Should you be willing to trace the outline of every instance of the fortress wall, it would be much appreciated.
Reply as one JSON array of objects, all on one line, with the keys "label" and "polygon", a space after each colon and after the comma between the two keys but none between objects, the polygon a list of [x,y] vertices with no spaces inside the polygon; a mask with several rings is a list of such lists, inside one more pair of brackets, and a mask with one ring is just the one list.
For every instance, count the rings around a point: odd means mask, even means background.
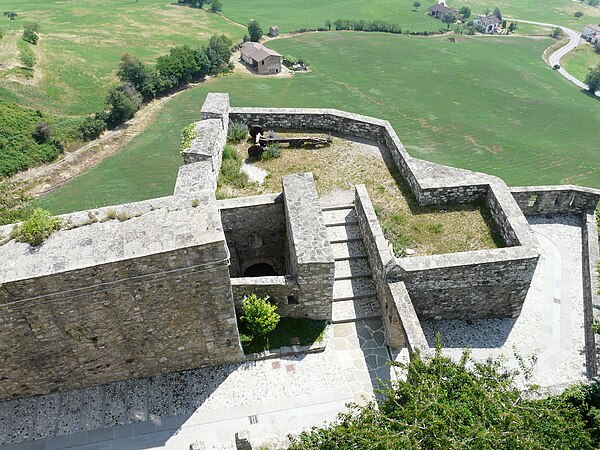
[{"label": "fortress wall", "polygon": [[582,263],[584,310],[584,325],[586,345],[586,364],[588,376],[593,377],[598,376],[598,359],[597,350],[600,349],[600,335],[593,331],[592,326],[594,322],[600,323],[600,292],[598,284],[599,252],[598,231],[596,213],[594,208],[588,208],[582,215]]},{"label": "fortress wall", "polygon": [[285,214],[282,194],[270,195],[223,200],[217,201],[231,259],[230,272],[232,277],[242,277],[247,267],[259,263],[266,263],[271,265],[279,276],[287,274],[288,257]]},{"label": "fortress wall", "polygon": [[261,297],[269,296],[269,301],[277,306],[277,313],[284,317],[291,317],[302,318],[306,317],[308,313],[302,304],[294,302],[301,298],[302,293],[298,284],[294,277],[288,276],[253,277],[239,278],[232,278],[231,281],[236,309],[240,314],[243,298],[253,293]]},{"label": "fortress wall", "polygon": [[544,186],[518,187],[510,188],[510,192],[517,202],[523,213],[527,215],[550,214],[554,213],[563,214],[579,214],[586,213],[587,209],[595,209],[600,199],[600,190],[575,186],[566,185],[562,186]]},{"label": "fortress wall", "polygon": [[0,353],[3,359],[0,369],[0,399],[28,396],[91,386],[118,380],[142,377],[220,363],[229,363],[243,360],[231,294],[224,242],[216,242],[198,247],[152,255],[133,260],[117,262],[3,285],[4,303],[0,308]]},{"label": "fortress wall", "polygon": [[282,181],[287,230],[287,234],[290,257],[290,273],[297,281],[300,293],[297,299],[306,316],[313,319],[332,320],[332,311],[334,272],[334,259],[312,174],[306,173],[284,176]]}]

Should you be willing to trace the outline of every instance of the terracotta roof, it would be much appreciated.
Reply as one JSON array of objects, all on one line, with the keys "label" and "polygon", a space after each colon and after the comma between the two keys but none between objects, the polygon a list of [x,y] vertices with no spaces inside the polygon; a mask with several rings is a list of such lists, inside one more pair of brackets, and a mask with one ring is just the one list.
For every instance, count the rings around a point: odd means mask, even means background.
[{"label": "terracotta roof", "polygon": [[500,20],[494,15],[489,15],[491,16],[487,16],[478,18],[478,19],[483,26],[487,26],[491,24],[496,24],[500,23]]},{"label": "terracotta roof", "polygon": [[590,24],[589,24],[585,26],[585,27],[593,30],[597,32],[600,32],[600,25]]},{"label": "terracotta roof", "polygon": [[448,7],[442,4],[435,4],[428,8],[428,11],[433,12],[439,12],[443,14],[449,13],[452,14],[457,15],[458,11],[454,9]]},{"label": "terracotta roof", "polygon": [[281,57],[281,55],[275,51],[268,48],[259,43],[251,42],[246,42],[242,45],[241,50],[242,54],[247,56],[258,62],[263,60],[270,56],[277,56]]}]

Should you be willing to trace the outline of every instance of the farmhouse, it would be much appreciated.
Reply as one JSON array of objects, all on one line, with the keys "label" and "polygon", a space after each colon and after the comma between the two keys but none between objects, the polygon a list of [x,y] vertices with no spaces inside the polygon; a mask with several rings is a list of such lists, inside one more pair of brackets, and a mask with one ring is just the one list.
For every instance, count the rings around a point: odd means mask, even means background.
[{"label": "farmhouse", "polygon": [[484,28],[484,33],[488,34],[492,34],[497,32],[500,21],[494,14],[489,16],[484,16],[473,20],[473,24],[476,26],[480,26]]},{"label": "farmhouse", "polygon": [[428,14],[431,16],[441,20],[446,14],[451,14],[458,18],[458,11],[452,8],[450,8],[444,4],[440,3],[437,3],[428,8]]},{"label": "farmhouse", "polygon": [[273,74],[281,72],[282,56],[277,52],[266,47],[259,43],[251,42],[247,42],[242,45],[241,52],[241,59],[246,63],[251,66],[260,74]]},{"label": "farmhouse", "polygon": [[600,42],[600,25],[593,24],[589,24],[584,27],[584,29],[582,33],[582,37],[591,43],[596,44]]}]

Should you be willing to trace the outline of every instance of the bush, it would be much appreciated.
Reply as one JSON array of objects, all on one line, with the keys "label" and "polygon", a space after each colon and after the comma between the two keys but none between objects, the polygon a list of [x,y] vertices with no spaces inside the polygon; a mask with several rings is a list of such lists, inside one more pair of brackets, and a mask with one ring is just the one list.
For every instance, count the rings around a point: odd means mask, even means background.
[{"label": "bush", "polygon": [[38,144],[42,144],[49,140],[53,133],[52,127],[48,123],[42,122],[37,124],[33,133],[32,132],[32,136]]},{"label": "bush", "polygon": [[275,312],[277,307],[268,302],[269,297],[261,298],[254,294],[249,295],[244,298],[242,303],[243,315],[240,319],[246,326],[249,332],[254,336],[265,337],[275,329],[280,320],[280,316]]},{"label": "bush", "polygon": [[47,211],[36,207],[30,218],[25,221],[21,226],[16,226],[13,231],[15,239],[20,242],[28,243],[33,246],[41,245],[60,225],[60,219],[54,217]]},{"label": "bush", "polygon": [[228,160],[232,160],[239,161],[240,157],[239,156],[235,150],[232,145],[226,144],[223,150],[223,158],[222,156],[223,161]]},{"label": "bush", "polygon": [[237,188],[243,188],[247,186],[248,182],[248,175],[240,170],[241,166],[241,161],[234,159],[224,159],[222,163],[219,184],[227,183]]},{"label": "bush", "polygon": [[248,134],[248,128],[246,124],[237,122],[231,122],[229,125],[227,140],[233,143],[237,143],[241,142],[247,138]]},{"label": "bush", "polygon": [[98,138],[106,129],[106,122],[100,118],[96,117],[87,117],[79,127],[79,132],[82,139],[86,141],[90,141]]},{"label": "bush", "polygon": [[274,143],[267,146],[261,155],[261,160],[265,161],[271,159],[280,157],[281,152],[280,148],[278,144]]}]

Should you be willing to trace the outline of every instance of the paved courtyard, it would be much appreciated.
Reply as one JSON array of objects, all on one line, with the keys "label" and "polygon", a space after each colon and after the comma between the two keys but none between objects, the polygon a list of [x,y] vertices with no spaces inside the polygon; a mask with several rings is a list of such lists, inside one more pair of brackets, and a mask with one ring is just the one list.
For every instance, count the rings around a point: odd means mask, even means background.
[{"label": "paved courtyard", "polygon": [[189,448],[190,444],[198,440],[204,442],[208,448],[234,448],[235,432],[247,430],[253,444],[283,444],[281,436],[333,420],[349,401],[362,403],[372,398],[374,386],[378,386],[378,379],[390,379],[390,369],[386,364],[389,359],[381,320],[365,320],[354,323],[334,324],[328,330],[326,351],[319,353],[187,371],[163,376],[114,383],[98,387],[15,401],[0,404],[0,443],[5,444],[1,449],[56,449],[60,448],[95,449]]},{"label": "paved courtyard", "polygon": [[439,331],[446,354],[458,357],[466,347],[471,347],[473,358],[484,359],[489,356],[505,356],[509,366],[519,368],[514,357],[515,352],[525,358],[537,355],[532,382],[541,386],[567,384],[586,380],[582,277],[582,239],[580,217],[567,215],[552,216],[527,218],[539,242],[542,254],[520,316],[515,319],[491,319],[466,321],[458,320],[422,322],[423,328],[430,346],[435,346],[435,336]]}]

